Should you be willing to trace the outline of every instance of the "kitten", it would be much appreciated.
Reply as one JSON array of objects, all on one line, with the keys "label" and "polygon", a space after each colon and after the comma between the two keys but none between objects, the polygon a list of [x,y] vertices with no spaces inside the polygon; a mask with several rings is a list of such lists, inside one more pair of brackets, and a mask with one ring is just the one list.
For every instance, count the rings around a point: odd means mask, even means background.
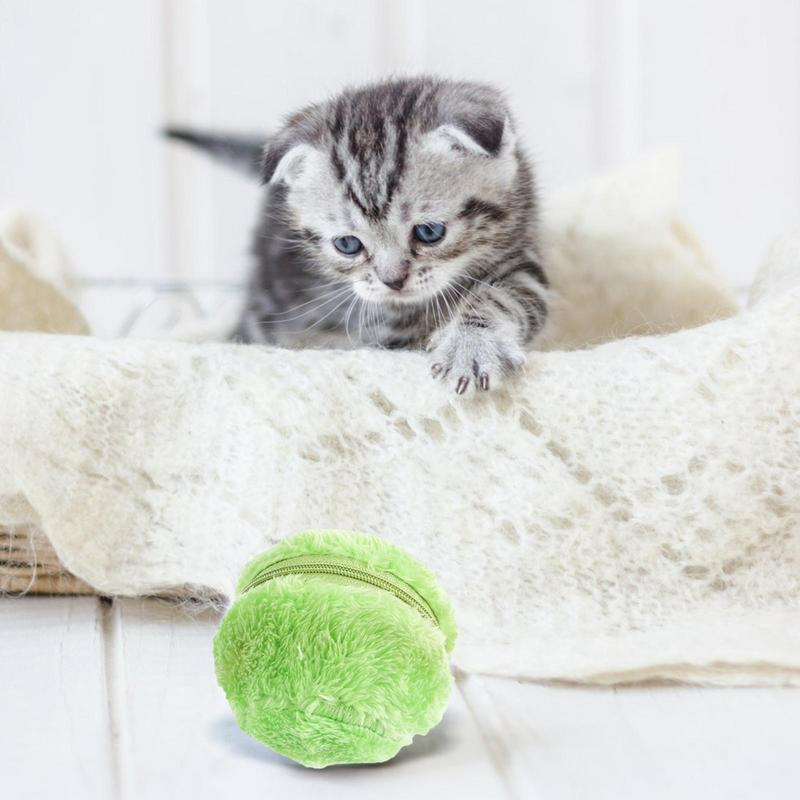
[{"label": "kitten", "polygon": [[541,329],[547,316],[547,282],[537,245],[535,192],[531,168],[517,141],[509,111],[501,94],[490,86],[426,78],[387,81],[345,91],[334,99],[306,107],[291,116],[262,148],[258,140],[209,136],[173,129],[168,134],[204,148],[253,172],[258,168],[267,190],[253,245],[256,262],[246,306],[234,335],[235,340],[293,345],[320,341],[335,346],[356,342],[387,347],[427,347],[431,353],[431,374],[462,394],[471,386],[485,391],[524,364],[524,347]]}]

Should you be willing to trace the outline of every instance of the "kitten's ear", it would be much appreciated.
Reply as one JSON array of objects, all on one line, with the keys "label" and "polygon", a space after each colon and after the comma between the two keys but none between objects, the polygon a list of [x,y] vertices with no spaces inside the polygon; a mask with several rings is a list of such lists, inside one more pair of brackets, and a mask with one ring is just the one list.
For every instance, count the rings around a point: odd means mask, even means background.
[{"label": "kitten's ear", "polygon": [[307,160],[314,148],[307,143],[287,136],[280,136],[268,141],[264,147],[261,165],[261,180],[263,184],[284,182],[288,185],[294,185],[302,176]]},{"label": "kitten's ear", "polygon": [[514,135],[510,120],[507,116],[473,113],[441,125],[428,134],[428,142],[430,146],[442,152],[450,152],[494,158],[513,147]]},{"label": "kitten's ear", "polygon": [[321,124],[320,107],[312,105],[302,109],[288,118],[282,130],[268,140],[263,149],[263,156],[261,164],[261,179],[264,184],[282,182],[290,186],[296,184],[306,171],[306,167],[310,157],[318,152],[312,144],[318,140]]}]

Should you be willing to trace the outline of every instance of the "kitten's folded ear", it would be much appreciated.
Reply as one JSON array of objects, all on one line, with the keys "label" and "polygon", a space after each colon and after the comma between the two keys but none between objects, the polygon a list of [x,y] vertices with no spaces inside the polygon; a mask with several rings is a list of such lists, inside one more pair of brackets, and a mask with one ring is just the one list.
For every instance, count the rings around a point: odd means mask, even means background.
[{"label": "kitten's folded ear", "polygon": [[512,122],[502,95],[490,87],[461,85],[454,91],[447,106],[440,110],[439,125],[428,134],[429,142],[435,148],[453,152],[494,158],[504,153],[512,151],[515,139]]},{"label": "kitten's folded ear", "polygon": [[508,116],[503,119],[475,117],[441,125],[427,135],[428,146],[440,152],[495,158],[513,151],[515,136]]},{"label": "kitten's folded ear", "polygon": [[507,119],[500,119],[489,117],[474,117],[462,119],[451,124],[444,124],[434,131],[435,135],[445,141],[452,148],[476,155],[490,156],[494,157],[498,155],[502,146],[507,123]]},{"label": "kitten's folded ear", "polygon": [[300,179],[304,171],[304,167],[308,158],[314,149],[311,145],[305,142],[294,142],[276,137],[276,140],[270,140],[265,144],[261,166],[261,180],[263,184],[284,182],[288,185],[292,185]]},{"label": "kitten's folded ear", "polygon": [[319,121],[316,107],[310,106],[289,118],[284,128],[269,139],[264,146],[261,164],[261,179],[263,184],[284,182],[288,185],[294,184],[302,177],[307,160],[316,151],[312,144],[319,130]]}]

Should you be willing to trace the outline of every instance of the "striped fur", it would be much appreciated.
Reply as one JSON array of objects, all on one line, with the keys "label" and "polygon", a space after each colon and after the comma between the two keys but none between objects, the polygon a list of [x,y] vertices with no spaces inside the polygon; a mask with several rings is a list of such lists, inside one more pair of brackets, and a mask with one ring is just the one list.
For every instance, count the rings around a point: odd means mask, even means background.
[{"label": "striped fur", "polygon": [[[268,187],[254,243],[256,262],[249,299],[234,337],[242,341],[290,345],[363,343],[391,347],[428,347],[432,352],[432,373],[461,393],[471,385],[484,390],[523,364],[523,346],[541,330],[547,316],[547,282],[537,249],[535,192],[531,169],[517,141],[509,109],[500,93],[488,86],[426,78],[389,81],[349,90],[332,99],[297,111],[265,145],[261,176]],[[412,227],[425,222],[445,223],[447,231],[441,242],[430,245],[414,240]],[[357,236],[365,249],[353,258],[341,255],[332,244],[335,237]]]}]

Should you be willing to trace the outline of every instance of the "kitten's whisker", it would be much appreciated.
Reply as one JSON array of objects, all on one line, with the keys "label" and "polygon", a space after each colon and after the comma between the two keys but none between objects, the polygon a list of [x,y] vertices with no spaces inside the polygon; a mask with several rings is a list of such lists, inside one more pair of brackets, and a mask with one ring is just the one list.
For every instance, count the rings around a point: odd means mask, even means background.
[{"label": "kitten's whisker", "polygon": [[363,312],[360,321],[361,327],[368,340],[370,339],[372,327],[372,316],[374,312],[374,304],[372,300],[367,300],[362,309]]},{"label": "kitten's whisker", "polygon": [[456,320],[461,316],[462,308],[461,309],[462,300],[454,291],[451,286],[446,295],[448,302],[452,301],[451,321]]},{"label": "kitten's whisker", "polygon": [[321,318],[315,322],[310,326],[306,330],[306,332],[312,330],[323,322],[332,315],[335,311],[346,303],[349,298],[346,297],[331,309]]},{"label": "kitten's whisker", "polygon": [[358,308],[357,325],[357,329],[360,340],[363,342],[363,319],[366,305],[366,301],[362,301]]},{"label": "kitten's whisker", "polygon": [[441,322],[439,314],[438,301],[438,296],[434,296],[430,302],[430,307],[433,313],[434,318],[435,328],[441,327]]},{"label": "kitten's whisker", "polygon": [[365,330],[371,339],[380,339],[374,335],[381,322],[379,318],[379,314],[382,315],[383,309],[381,304],[368,299],[367,303],[365,321]]},{"label": "kitten's whisker", "polygon": [[385,321],[386,322],[383,305],[375,304],[373,309],[374,313],[374,328],[377,329],[385,325]]},{"label": "kitten's whisker", "polygon": [[365,332],[368,337],[371,336],[372,324],[372,319],[374,312],[374,303],[370,300],[369,303],[365,306],[364,311],[363,323]]},{"label": "kitten's whisker", "polygon": [[344,300],[347,300],[349,295],[346,291],[340,290],[321,302],[316,303],[316,299],[301,305],[308,305],[315,302],[316,304],[302,312],[291,317],[283,317],[278,314],[269,316],[280,317],[273,319],[266,319],[259,322],[259,326],[276,325],[281,325],[289,323],[310,315],[342,297],[342,294],[345,294]]},{"label": "kitten's whisker", "polygon": [[348,341],[351,346],[353,345],[353,341],[351,337],[349,325],[351,315],[359,299],[355,293],[346,313],[344,322],[344,326]]},{"label": "kitten's whisker", "polygon": [[350,288],[348,284],[340,280],[334,280],[326,283],[316,284],[295,290],[298,293],[306,293],[335,286],[343,289]]},{"label": "kitten's whisker", "polygon": [[472,282],[486,287],[493,290],[497,288],[497,286],[472,276],[467,276],[467,279]]},{"label": "kitten's whisker", "polygon": [[470,312],[477,317],[481,317],[482,316],[480,311],[476,309],[475,305],[473,304],[472,299],[473,299],[480,304],[480,297],[466,286],[456,283],[460,290],[464,292],[461,298],[462,302],[466,303]]},{"label": "kitten's whisker", "polygon": [[448,322],[454,320],[455,316],[454,312],[448,300],[446,292],[449,287],[445,287],[445,293],[440,294],[444,302],[447,309],[448,315]]},{"label": "kitten's whisker", "polygon": [[433,308],[436,319],[436,329],[443,327],[444,321],[444,316],[439,297],[437,295]]},{"label": "kitten's whisker", "polygon": [[277,318],[276,321],[288,321],[283,317],[288,314],[292,314],[300,309],[316,303],[320,303],[325,304],[335,297],[348,289],[348,287],[342,287],[342,288],[326,292],[303,303],[294,306],[286,310],[269,314],[270,317]]}]

